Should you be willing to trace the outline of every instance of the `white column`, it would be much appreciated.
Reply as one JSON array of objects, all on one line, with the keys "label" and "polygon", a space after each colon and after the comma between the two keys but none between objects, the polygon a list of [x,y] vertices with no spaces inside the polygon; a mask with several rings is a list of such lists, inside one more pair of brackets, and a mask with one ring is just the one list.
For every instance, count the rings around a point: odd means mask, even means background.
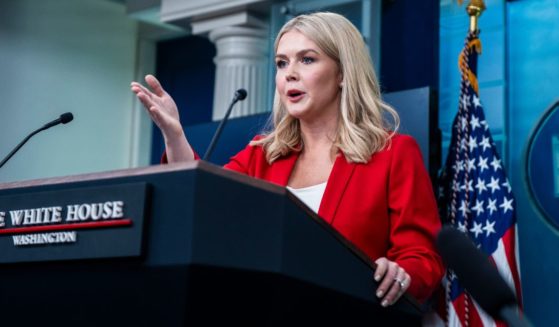
[{"label": "white column", "polygon": [[216,67],[216,73],[212,120],[221,120],[224,116],[227,109],[234,95],[235,90],[242,88],[246,89],[248,95],[246,99],[237,103],[231,114],[231,117],[239,117],[269,111],[266,107],[266,97],[268,78],[268,51],[267,30],[259,28],[234,26],[227,26],[214,29],[209,34],[209,38],[216,46],[217,54],[214,60]]}]

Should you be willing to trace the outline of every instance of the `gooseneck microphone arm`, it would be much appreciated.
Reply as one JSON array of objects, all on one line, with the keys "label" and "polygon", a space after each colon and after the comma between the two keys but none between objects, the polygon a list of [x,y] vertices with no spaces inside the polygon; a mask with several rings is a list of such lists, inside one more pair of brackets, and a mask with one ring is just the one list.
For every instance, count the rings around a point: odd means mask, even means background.
[{"label": "gooseneck microphone arm", "polygon": [[40,128],[36,130],[31,133],[12,150],[0,163],[0,168],[5,165],[6,162],[25,144],[31,137],[40,132],[59,124],[65,124],[73,120],[73,116],[72,113],[68,112],[63,114],[58,118],[44,125]]},{"label": "gooseneck microphone arm", "polygon": [[203,157],[204,162],[205,161],[209,160],[210,157],[224,127],[231,113],[233,107],[237,102],[245,99],[247,95],[247,91],[244,89],[238,89],[235,93],[233,100],[228,108],[224,117],[218,126],[217,130],[215,132],[206,152]]}]

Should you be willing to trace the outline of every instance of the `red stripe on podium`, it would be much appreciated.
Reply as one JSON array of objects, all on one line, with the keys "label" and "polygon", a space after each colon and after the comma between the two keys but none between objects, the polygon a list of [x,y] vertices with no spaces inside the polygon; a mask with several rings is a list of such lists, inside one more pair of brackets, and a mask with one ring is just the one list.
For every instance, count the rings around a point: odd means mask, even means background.
[{"label": "red stripe on podium", "polygon": [[77,223],[56,225],[49,225],[37,226],[0,229],[0,234],[16,234],[29,233],[49,231],[70,230],[77,229],[90,229],[114,227],[132,226],[132,219],[119,219],[119,220],[115,220],[92,222]]}]

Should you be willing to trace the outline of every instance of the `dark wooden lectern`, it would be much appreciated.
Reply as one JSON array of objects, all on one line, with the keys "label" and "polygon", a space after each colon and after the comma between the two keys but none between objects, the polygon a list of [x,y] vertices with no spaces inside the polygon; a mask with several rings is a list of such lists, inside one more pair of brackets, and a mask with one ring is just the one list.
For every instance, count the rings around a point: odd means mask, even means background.
[{"label": "dark wooden lectern", "polygon": [[[130,232],[132,227],[123,226],[88,229],[87,224],[77,225],[65,224],[66,228],[80,227],[76,243],[17,246],[13,244],[13,226],[0,235],[0,251],[6,254],[0,265],[0,323],[4,326],[209,326],[217,325],[250,326],[327,326],[418,325],[422,313],[416,301],[406,295],[393,307],[382,308],[373,293],[376,287],[372,277],[372,262],[346,241],[284,188],[228,171],[204,162],[197,162],[27,182],[0,184],[0,211],[4,211],[6,223],[12,223],[9,210],[35,208],[56,202],[68,205],[76,201],[61,198],[81,195],[80,202],[99,202],[106,188],[117,188],[116,196],[127,197],[125,185],[144,185],[144,225],[131,221],[139,229],[138,253],[119,253],[125,245],[117,232]],[[67,251],[74,251],[70,259],[64,256]],[[35,230],[27,228],[27,235]]]}]

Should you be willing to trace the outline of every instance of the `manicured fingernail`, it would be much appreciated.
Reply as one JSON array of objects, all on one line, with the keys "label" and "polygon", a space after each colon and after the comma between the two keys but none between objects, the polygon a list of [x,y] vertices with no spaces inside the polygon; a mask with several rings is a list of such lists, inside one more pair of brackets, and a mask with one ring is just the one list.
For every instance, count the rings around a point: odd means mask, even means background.
[{"label": "manicured fingernail", "polygon": [[388,305],[388,301],[387,300],[383,300],[381,304],[383,307],[387,307]]},{"label": "manicured fingernail", "polygon": [[375,275],[374,277],[375,281],[379,282],[378,281],[380,280],[381,276],[379,275]]},{"label": "manicured fingernail", "polygon": [[376,296],[380,298],[381,296],[382,298],[383,292],[382,290],[378,290],[376,294]]}]

